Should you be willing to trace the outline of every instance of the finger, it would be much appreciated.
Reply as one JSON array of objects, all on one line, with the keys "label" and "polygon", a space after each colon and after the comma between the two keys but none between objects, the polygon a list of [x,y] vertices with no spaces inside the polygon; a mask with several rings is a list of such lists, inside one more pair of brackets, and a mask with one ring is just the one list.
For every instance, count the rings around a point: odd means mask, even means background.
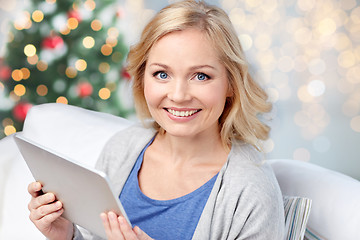
[{"label": "finger", "polygon": [[50,204],[43,205],[38,208],[31,211],[30,216],[31,214],[30,218],[34,221],[38,220],[46,216],[58,211],[62,209],[62,203],[59,201],[57,201],[57,202]]},{"label": "finger", "polygon": [[35,197],[33,197],[28,206],[29,210],[36,209],[40,207],[41,206],[54,202],[56,198],[54,194],[52,193],[48,193],[44,194],[34,198]]},{"label": "finger", "polygon": [[110,223],[109,222],[108,217],[106,213],[101,213],[100,216],[102,220],[105,231],[107,235],[111,233]]},{"label": "finger", "polygon": [[118,221],[117,216],[114,212],[109,212],[108,215],[109,220],[110,224],[111,231],[114,233],[118,233],[117,232],[121,233],[120,230],[120,225]]},{"label": "finger", "polygon": [[107,213],[109,214],[102,213],[101,216],[107,237],[109,238],[107,239],[113,239],[124,240],[123,234],[121,232],[120,227],[116,214],[112,212]]},{"label": "finger", "polygon": [[42,189],[42,185],[38,182],[33,182],[28,185],[28,191],[32,197],[38,197],[38,196],[43,194]]},{"label": "finger", "polygon": [[56,220],[61,216],[64,211],[63,207],[62,209],[59,210],[46,215],[40,219],[34,221],[32,220],[39,229],[41,229],[46,226],[49,226]]},{"label": "finger", "polygon": [[119,224],[120,222],[120,228],[123,235],[126,240],[134,240],[138,239],[135,233],[132,229],[131,227],[123,216],[119,216],[118,219]]},{"label": "finger", "polygon": [[152,238],[150,237],[137,226],[135,226],[134,229],[134,231],[136,235],[139,240],[152,240]]}]

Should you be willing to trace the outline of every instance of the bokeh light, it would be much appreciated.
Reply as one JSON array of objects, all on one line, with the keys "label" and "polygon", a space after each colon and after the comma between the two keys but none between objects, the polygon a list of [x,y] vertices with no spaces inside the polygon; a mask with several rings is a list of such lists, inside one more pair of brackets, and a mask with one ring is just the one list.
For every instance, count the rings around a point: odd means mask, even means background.
[{"label": "bokeh light", "polygon": [[95,1],[91,0],[86,0],[84,4],[87,9],[91,11],[92,11],[96,8],[96,4]]},{"label": "bokeh light", "polygon": [[80,59],[76,61],[75,64],[75,68],[79,71],[85,71],[87,67],[87,63],[84,59]]},{"label": "bokeh light", "polygon": [[26,91],[26,90],[25,86],[21,84],[17,84],[14,88],[14,92],[17,96],[21,97],[21,96],[25,95]]},{"label": "bokeh light", "polygon": [[16,133],[16,128],[14,126],[10,125],[4,127],[4,132],[6,136],[8,136],[12,134]]},{"label": "bokeh light", "polygon": [[83,41],[83,46],[86,48],[90,48],[94,47],[95,43],[95,41],[93,37],[89,36],[88,36],[84,38]]},{"label": "bokeh light", "polygon": [[56,99],[56,103],[68,104],[68,101],[66,97],[62,96],[61,96]]},{"label": "bokeh light", "polygon": [[23,78],[23,72],[21,70],[17,69],[13,70],[11,75],[13,80],[16,81],[21,81]]},{"label": "bokeh light", "polygon": [[25,80],[29,78],[30,76],[30,70],[29,69],[24,67],[25,68],[20,69],[23,75],[22,79],[23,78]]},{"label": "bokeh light", "polygon": [[65,73],[68,78],[75,78],[77,75],[77,70],[73,67],[70,66],[66,68]]},{"label": "bokeh light", "polygon": [[36,47],[32,44],[27,44],[24,48],[24,52],[27,57],[31,57],[35,55],[36,53]]},{"label": "bokeh light", "polygon": [[48,67],[48,64],[44,61],[40,60],[36,65],[37,69],[40,71],[46,71]]},{"label": "bokeh light", "polygon": [[109,99],[111,95],[111,91],[107,88],[102,88],[98,91],[100,92],[98,93],[100,98],[104,100],[105,100]]},{"label": "bokeh light", "polygon": [[97,31],[98,31],[102,29],[102,24],[100,20],[96,19],[91,22],[91,26],[92,30]]},{"label": "bokeh light", "polygon": [[77,28],[79,24],[78,20],[75,18],[69,18],[67,21],[67,27],[71,30],[73,30]]},{"label": "bokeh light", "polygon": [[37,22],[41,22],[44,18],[44,16],[43,12],[39,10],[35,10],[32,14],[32,17],[33,21]]},{"label": "bokeh light", "polygon": [[36,91],[39,96],[46,96],[48,92],[48,90],[47,86],[46,86],[42,84],[38,86],[36,90]]},{"label": "bokeh light", "polygon": [[108,44],[104,44],[101,48],[101,53],[106,56],[112,55],[111,54],[113,50],[112,46]]},{"label": "bokeh light", "polygon": [[28,63],[32,65],[36,65],[39,59],[37,55],[36,54],[30,57],[27,57],[27,59]]}]

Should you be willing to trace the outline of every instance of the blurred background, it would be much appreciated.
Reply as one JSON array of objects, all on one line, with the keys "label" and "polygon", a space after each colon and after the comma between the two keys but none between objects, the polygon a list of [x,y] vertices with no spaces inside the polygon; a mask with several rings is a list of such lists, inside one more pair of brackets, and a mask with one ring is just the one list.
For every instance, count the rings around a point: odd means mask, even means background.
[{"label": "blurred background", "polygon": [[[264,143],[267,158],[288,158],[311,162],[343,173],[360,180],[360,3],[355,0],[214,0],[206,2],[222,7],[230,16],[251,66],[251,73],[265,89],[274,105],[273,110],[266,118],[272,128],[271,138]],[[32,105],[47,102],[59,102],[111,113],[128,118],[135,118],[129,86],[129,76],[124,69],[125,59],[129,46],[137,41],[142,28],[157,11],[173,1],[159,0],[154,1],[136,0],[104,0],[100,1],[88,0],[71,1],[67,0],[0,0],[0,138],[4,137],[20,130],[27,111]]]}]

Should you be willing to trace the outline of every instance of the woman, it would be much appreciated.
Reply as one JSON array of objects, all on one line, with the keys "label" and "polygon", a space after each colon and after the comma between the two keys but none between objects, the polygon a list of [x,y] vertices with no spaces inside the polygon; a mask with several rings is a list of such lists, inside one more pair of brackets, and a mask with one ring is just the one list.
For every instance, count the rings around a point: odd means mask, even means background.
[{"label": "woman", "polygon": [[[137,112],[147,127],[133,126],[116,134],[107,144],[96,167],[108,174],[132,224],[137,227],[132,229],[124,219],[111,212],[101,214],[107,236],[111,239],[283,239],[284,219],[282,197],[278,184],[270,167],[264,162],[259,153],[259,141],[268,138],[269,128],[257,119],[258,115],[271,109],[271,105],[266,102],[267,95],[252,79],[238,39],[229,19],[223,10],[205,3],[189,0],[175,3],[161,10],[144,29],[139,43],[131,48],[128,58],[128,69],[134,80],[133,91]],[[61,202],[52,203],[56,197],[52,194],[40,195],[41,187],[40,183],[31,183],[28,190],[33,197],[29,205],[31,219],[43,234],[51,239],[82,238],[80,231],[61,216],[63,211]]]}]

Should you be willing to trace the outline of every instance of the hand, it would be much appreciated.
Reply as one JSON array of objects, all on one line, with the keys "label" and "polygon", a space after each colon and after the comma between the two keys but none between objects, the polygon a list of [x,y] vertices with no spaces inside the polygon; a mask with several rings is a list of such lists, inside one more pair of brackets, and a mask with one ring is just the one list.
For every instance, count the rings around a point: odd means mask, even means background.
[{"label": "hand", "polygon": [[132,229],[131,227],[124,217],[122,216],[117,217],[117,215],[113,212],[109,212],[108,214],[104,213],[100,215],[103,222],[103,223],[108,240],[153,240],[149,236],[138,227],[137,226]]},{"label": "hand", "polygon": [[56,197],[53,193],[49,193],[43,194],[41,184],[38,182],[34,182],[28,185],[28,191],[32,197],[30,203],[28,204],[28,208],[30,212],[30,219],[43,235],[49,239],[72,239],[73,233],[73,223],[60,216],[64,211],[61,201],[56,201]]}]

